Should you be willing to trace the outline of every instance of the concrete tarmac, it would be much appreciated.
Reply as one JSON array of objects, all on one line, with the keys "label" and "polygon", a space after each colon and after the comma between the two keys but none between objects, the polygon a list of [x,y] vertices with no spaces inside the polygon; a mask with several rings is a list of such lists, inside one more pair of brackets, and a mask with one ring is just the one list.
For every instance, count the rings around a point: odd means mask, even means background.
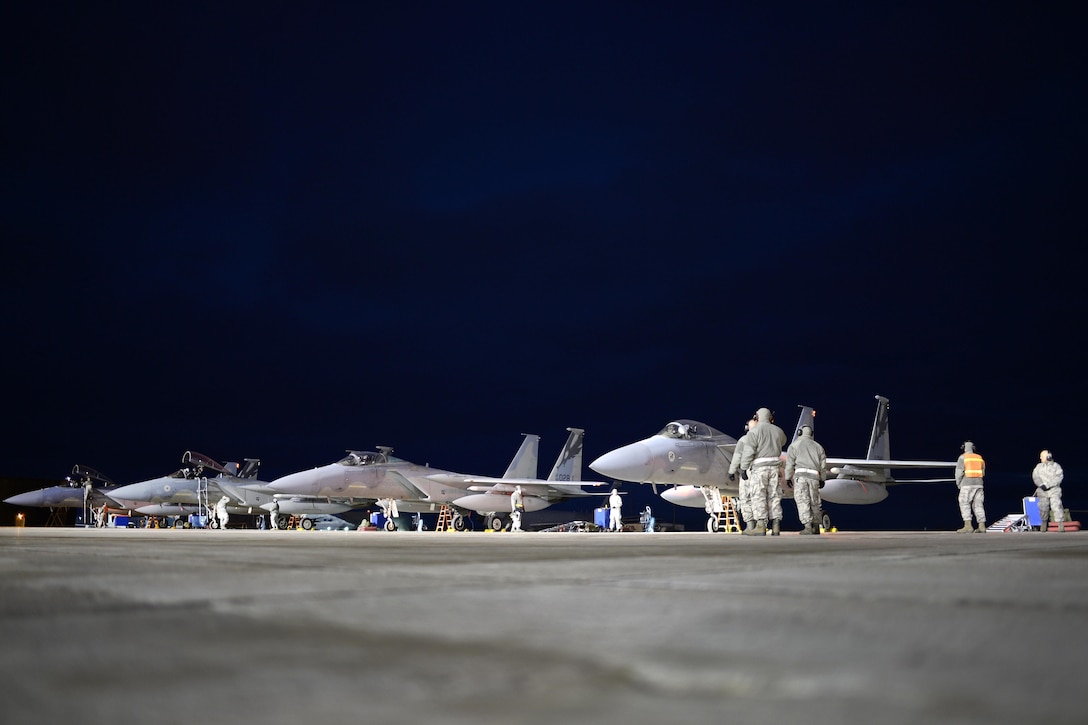
[{"label": "concrete tarmac", "polygon": [[1088,534],[846,533],[758,538],[706,533],[506,533],[0,529],[0,534],[0,717],[6,723],[172,723],[361,721],[471,723],[502,721],[534,723],[573,721],[835,723],[1084,723],[1088,667]]}]

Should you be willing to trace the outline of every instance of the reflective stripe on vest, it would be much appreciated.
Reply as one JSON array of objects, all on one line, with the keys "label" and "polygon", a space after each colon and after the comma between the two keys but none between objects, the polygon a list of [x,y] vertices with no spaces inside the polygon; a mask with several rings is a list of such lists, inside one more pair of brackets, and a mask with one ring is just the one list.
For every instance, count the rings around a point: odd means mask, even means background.
[{"label": "reflective stripe on vest", "polygon": [[979,454],[973,453],[964,453],[964,477],[969,478],[983,478],[983,459]]}]

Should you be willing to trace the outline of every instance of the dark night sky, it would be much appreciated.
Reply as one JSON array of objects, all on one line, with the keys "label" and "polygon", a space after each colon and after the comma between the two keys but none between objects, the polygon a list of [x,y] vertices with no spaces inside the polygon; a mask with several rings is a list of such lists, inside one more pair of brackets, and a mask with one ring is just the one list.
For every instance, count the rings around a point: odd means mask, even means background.
[{"label": "dark night sky", "polygon": [[[6,22],[3,81],[4,477],[61,478],[78,462],[126,483],[172,471],[189,448],[223,461],[259,456],[266,479],[336,460],[344,449],[392,445],[403,458],[457,471],[500,475],[526,431],[542,435],[540,475],[546,475],[571,425],[586,428],[586,460],[655,432],[672,418],[697,418],[734,435],[755,408],[766,404],[789,426],[802,402],[819,410],[817,435],[832,456],[864,456],[876,393],[891,397],[893,456],[954,459],[964,438],[973,438],[1011,502],[1032,491],[1027,478],[1041,447],[1051,447],[1067,472],[1067,506],[1085,508],[1078,411],[1087,399],[1081,361],[1086,118],[1079,25],[1069,4],[771,5],[735,10],[724,3],[340,3],[254,4],[26,5]],[[954,487],[903,487],[855,520],[862,525],[912,528],[905,503],[936,495],[929,527],[959,526]]]}]

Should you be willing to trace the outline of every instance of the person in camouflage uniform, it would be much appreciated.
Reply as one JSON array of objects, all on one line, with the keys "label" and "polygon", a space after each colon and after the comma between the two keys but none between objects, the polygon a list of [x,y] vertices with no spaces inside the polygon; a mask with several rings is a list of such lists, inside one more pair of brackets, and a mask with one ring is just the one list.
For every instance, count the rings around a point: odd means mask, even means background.
[{"label": "person in camouflage uniform", "polygon": [[812,427],[806,425],[801,428],[801,435],[788,447],[784,475],[788,485],[792,484],[799,517],[803,527],[801,535],[820,534],[821,505],[819,488],[825,474],[826,456],[824,448],[814,440]]},{"label": "person in camouflage uniform", "polygon": [[[756,524],[752,509],[752,491],[750,474],[741,478],[738,487],[738,500],[742,517],[746,525],[746,530],[753,530]],[[749,430],[755,424],[754,419],[746,422],[744,428],[745,432],[737,441],[732,459],[729,466],[728,477],[730,482],[736,481],[744,451],[746,447],[747,434]]]},{"label": "person in camouflage uniform", "polygon": [[750,468],[753,494],[752,511],[757,523],[753,531],[744,531],[745,535],[765,535],[767,531],[767,521],[771,520],[771,535],[779,535],[782,516],[780,478],[781,453],[787,439],[783,430],[773,423],[771,411],[767,408],[760,408],[756,413],[757,424],[750,429],[746,437],[746,444],[740,464],[741,476],[746,477]]},{"label": "person in camouflage uniform", "polygon": [[1035,494],[1038,500],[1042,524],[1039,531],[1047,531],[1049,518],[1058,523],[1058,530],[1065,532],[1064,517],[1064,510],[1061,497],[1061,486],[1064,476],[1061,466],[1053,460],[1053,456],[1049,450],[1043,450],[1040,454],[1040,463],[1035,466],[1032,473],[1032,479],[1037,487]]},{"label": "person in camouflage uniform", "polygon": [[[985,463],[983,458],[975,452],[973,442],[967,440],[963,445],[963,452],[957,460],[955,471],[955,479],[959,492],[958,501],[961,514],[964,521],[964,527],[956,531],[959,533],[984,533],[986,529],[986,516],[984,508],[984,486]],[[971,526],[972,512],[977,520],[977,529]]]}]

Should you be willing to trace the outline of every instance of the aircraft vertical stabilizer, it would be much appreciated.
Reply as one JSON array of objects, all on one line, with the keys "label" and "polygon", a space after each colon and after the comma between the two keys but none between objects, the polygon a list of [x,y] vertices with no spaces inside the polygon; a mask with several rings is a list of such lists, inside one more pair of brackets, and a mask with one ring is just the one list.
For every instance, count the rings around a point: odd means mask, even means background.
[{"label": "aircraft vertical stabilizer", "polygon": [[[868,451],[866,456],[868,460],[890,460],[889,413],[889,400],[885,396],[876,395],[877,408]],[[892,478],[890,469],[884,469],[885,478]]]},{"label": "aircraft vertical stabilizer", "polygon": [[807,425],[815,431],[815,413],[814,409],[808,406],[798,406],[802,409],[792,438],[791,443],[799,438],[801,434],[801,430],[803,426]]},{"label": "aircraft vertical stabilizer", "polygon": [[509,478],[532,479],[537,478],[538,464],[539,434],[524,434],[524,439],[519,449],[512,460],[502,478]]},{"label": "aircraft vertical stabilizer", "polygon": [[566,443],[560,453],[547,480],[556,482],[581,481],[581,466],[583,447],[584,430],[577,428],[566,428],[571,433]]}]

